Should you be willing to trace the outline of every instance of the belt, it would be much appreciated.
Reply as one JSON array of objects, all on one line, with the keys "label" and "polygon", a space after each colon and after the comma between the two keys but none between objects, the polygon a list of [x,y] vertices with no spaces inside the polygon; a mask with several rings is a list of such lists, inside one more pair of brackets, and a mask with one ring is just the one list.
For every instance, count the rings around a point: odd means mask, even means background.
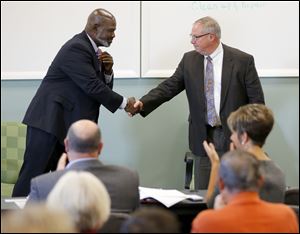
[{"label": "belt", "polygon": [[206,128],[209,129],[222,129],[222,125],[214,126],[206,125]]}]

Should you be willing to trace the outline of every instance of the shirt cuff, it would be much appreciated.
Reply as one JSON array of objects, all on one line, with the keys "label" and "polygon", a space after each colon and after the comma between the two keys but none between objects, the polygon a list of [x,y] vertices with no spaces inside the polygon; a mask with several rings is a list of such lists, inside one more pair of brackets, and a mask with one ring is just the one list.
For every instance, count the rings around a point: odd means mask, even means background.
[{"label": "shirt cuff", "polygon": [[123,97],[123,101],[119,108],[120,109],[125,109],[125,108],[127,104],[127,98],[125,97]]},{"label": "shirt cuff", "polygon": [[106,84],[110,83],[112,80],[114,74],[113,71],[111,75],[108,75],[104,73],[105,80]]}]

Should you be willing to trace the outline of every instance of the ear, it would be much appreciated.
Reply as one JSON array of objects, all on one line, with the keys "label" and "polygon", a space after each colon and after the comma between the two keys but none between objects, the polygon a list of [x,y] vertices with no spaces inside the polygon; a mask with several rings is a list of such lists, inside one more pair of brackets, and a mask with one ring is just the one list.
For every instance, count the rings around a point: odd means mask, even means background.
[{"label": "ear", "polygon": [[264,177],[260,175],[258,180],[257,183],[259,189],[263,186],[264,182]]},{"label": "ear", "polygon": [[98,145],[98,154],[100,155],[103,148],[103,144],[101,141]]},{"label": "ear", "polygon": [[98,24],[94,24],[93,27],[93,32],[95,36],[96,36],[98,29],[100,25]]},{"label": "ear", "polygon": [[249,137],[247,133],[245,132],[243,132],[241,136],[241,144],[244,145],[249,141]]},{"label": "ear", "polygon": [[220,177],[218,180],[218,186],[220,191],[224,190],[225,186],[224,182]]},{"label": "ear", "polygon": [[69,142],[67,138],[65,138],[64,141],[65,148],[65,152],[68,152],[69,150]]}]

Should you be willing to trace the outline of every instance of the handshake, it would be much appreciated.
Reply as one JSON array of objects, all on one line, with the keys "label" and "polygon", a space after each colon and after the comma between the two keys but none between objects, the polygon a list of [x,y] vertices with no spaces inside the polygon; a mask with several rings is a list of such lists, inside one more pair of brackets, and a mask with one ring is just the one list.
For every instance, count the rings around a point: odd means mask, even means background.
[{"label": "handshake", "polygon": [[138,100],[136,101],[137,100],[133,97],[131,97],[127,99],[127,104],[125,108],[125,110],[128,114],[131,117],[135,115],[136,114],[141,112],[143,108],[143,104],[142,102]]}]

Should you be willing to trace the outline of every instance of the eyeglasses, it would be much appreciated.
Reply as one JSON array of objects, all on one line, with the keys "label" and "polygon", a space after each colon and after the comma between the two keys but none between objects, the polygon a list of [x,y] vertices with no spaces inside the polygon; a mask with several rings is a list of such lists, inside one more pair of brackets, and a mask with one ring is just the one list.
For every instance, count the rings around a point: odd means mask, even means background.
[{"label": "eyeglasses", "polygon": [[211,33],[205,33],[207,34],[197,35],[190,35],[192,41],[196,40],[200,38],[209,34]]}]

